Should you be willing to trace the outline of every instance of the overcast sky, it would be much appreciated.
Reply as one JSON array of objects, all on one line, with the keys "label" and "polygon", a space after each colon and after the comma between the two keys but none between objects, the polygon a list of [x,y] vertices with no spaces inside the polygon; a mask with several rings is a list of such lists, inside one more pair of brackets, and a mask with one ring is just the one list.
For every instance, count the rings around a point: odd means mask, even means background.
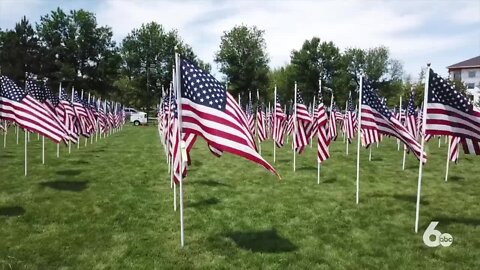
[{"label": "overcast sky", "polygon": [[480,0],[453,1],[439,0],[358,1],[289,1],[285,0],[269,1],[252,1],[248,0],[228,1],[209,1],[205,0],[189,1],[174,1],[72,0],[68,1],[48,0],[0,0],[0,29],[13,28],[15,24],[24,14],[32,22],[38,21],[41,16],[58,7],[66,10],[83,8],[95,13],[99,24],[112,26],[115,41],[119,42],[134,28],[138,28],[142,23],[156,21],[168,29],[177,29],[184,40],[191,45],[200,58],[213,64],[214,53],[218,50],[221,34],[238,24],[255,25],[264,31],[271,67],[277,67],[288,63],[291,50],[300,48],[304,40],[316,36],[325,41],[332,41],[342,49],[353,47],[367,48],[382,45],[389,46],[393,58],[399,59],[403,64],[406,72],[416,77],[422,66],[431,61],[433,69],[442,74],[446,73],[445,66],[480,55]]}]

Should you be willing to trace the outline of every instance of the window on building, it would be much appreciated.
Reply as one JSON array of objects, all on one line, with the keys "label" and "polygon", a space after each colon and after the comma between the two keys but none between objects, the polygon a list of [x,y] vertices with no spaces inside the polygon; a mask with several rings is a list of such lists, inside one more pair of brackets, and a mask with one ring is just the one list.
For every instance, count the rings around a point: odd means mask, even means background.
[{"label": "window on building", "polygon": [[471,78],[475,78],[476,76],[476,71],[469,71],[468,73],[468,77]]},{"label": "window on building", "polygon": [[476,86],[475,85],[474,83],[468,83],[466,84],[467,88],[468,89],[472,89]]},{"label": "window on building", "polygon": [[453,75],[453,80],[461,80],[461,73],[457,71],[458,72],[454,72]]}]

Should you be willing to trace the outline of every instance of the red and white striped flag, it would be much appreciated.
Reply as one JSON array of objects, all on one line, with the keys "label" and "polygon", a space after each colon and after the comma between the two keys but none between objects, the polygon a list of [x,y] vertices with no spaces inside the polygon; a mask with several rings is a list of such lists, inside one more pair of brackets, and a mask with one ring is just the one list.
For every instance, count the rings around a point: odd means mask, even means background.
[{"label": "red and white striped flag", "polygon": [[285,135],[285,124],[284,126],[286,116],[282,109],[278,95],[275,98],[275,112],[273,124],[273,138],[277,147],[283,147],[284,143]]},{"label": "red and white striped flag", "polygon": [[50,112],[38,101],[29,95],[11,80],[5,76],[0,76],[0,119],[16,122],[21,127],[32,132],[38,133],[53,140],[58,143],[63,140],[67,140],[69,136],[65,133],[64,129]]},{"label": "red and white striped flag", "polygon": [[260,142],[262,142],[267,139],[266,121],[265,117],[266,118],[263,104],[262,104],[258,106],[257,111],[257,124],[258,138]]},{"label": "red and white striped flag", "polygon": [[308,125],[311,123],[312,119],[309,113],[301,95],[300,91],[297,91],[296,99],[295,104],[296,104],[294,116],[295,119],[294,130],[295,135],[294,146],[295,151],[300,154],[302,153],[309,142],[308,138],[307,129]]},{"label": "red and white striped flag", "polygon": [[430,69],[428,87],[428,99],[426,107],[426,120],[425,135],[445,135],[459,137],[464,149],[465,153],[480,155],[480,108],[474,106],[470,99],[463,94],[455,90],[453,86],[446,80],[441,77]]},{"label": "red and white striped flag", "polygon": [[322,96],[319,90],[318,97],[318,101],[319,103],[316,109],[316,118],[313,120],[317,122],[316,128],[317,136],[317,161],[320,163],[329,158],[330,157],[329,152],[329,148],[330,140],[327,135],[327,123],[328,121],[326,111],[324,107]]},{"label": "red and white striped flag", "polygon": [[355,135],[356,126],[357,122],[357,117],[353,103],[351,93],[350,91],[349,97],[347,103],[347,109],[345,113],[345,119],[344,126],[346,134],[346,138],[350,144]]},{"label": "red and white striped flag", "polygon": [[185,133],[192,133],[203,137],[207,142],[211,146],[218,150],[228,152],[245,158],[259,164],[276,175],[279,175],[274,168],[258,154],[255,142],[249,128],[245,114],[235,100],[226,90],[223,85],[219,82],[210,74],[204,71],[188,61],[184,59],[180,59],[180,67],[181,106],[182,128]]},{"label": "red and white striped flag", "polygon": [[361,109],[362,116],[360,125],[362,130],[366,129],[370,129],[382,134],[393,136],[399,139],[420,159],[424,162],[426,162],[426,153],[421,151],[421,147],[412,134],[410,134],[400,121],[395,118],[393,112],[387,107],[386,102],[381,100],[377,93],[373,88],[371,84],[368,80],[364,79],[362,89],[362,105]]}]

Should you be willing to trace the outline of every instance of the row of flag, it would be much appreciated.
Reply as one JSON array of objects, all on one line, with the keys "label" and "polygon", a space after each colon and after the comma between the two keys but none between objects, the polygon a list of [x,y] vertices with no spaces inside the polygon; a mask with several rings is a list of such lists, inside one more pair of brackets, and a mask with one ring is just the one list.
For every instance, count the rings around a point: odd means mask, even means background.
[{"label": "row of flag", "polygon": [[[329,108],[323,104],[321,81],[316,101],[310,109],[305,105],[300,91],[295,87],[293,107],[288,115],[275,90],[273,111],[260,102],[255,110],[250,98],[244,110],[223,85],[210,74],[177,55],[172,90],[161,101],[159,113],[159,130],[172,170],[172,183],[179,184],[182,190],[182,180],[187,174],[187,169],[191,162],[189,153],[198,136],[202,137],[207,143],[209,150],[219,158],[223,152],[229,152],[257,163],[279,177],[274,167],[261,156],[259,145],[268,138],[273,138],[275,148],[283,147],[290,134],[293,135],[292,145],[295,165],[295,154],[303,153],[308,144],[317,136],[317,163],[319,164],[330,157],[329,146],[338,137],[337,126],[342,130],[348,146],[357,135],[358,144],[367,147],[382,140],[383,136],[394,137],[404,145],[405,153],[412,152],[422,164],[428,161],[423,142],[434,136],[449,136],[449,159],[458,160],[459,145],[462,145],[466,154],[480,154],[480,112],[465,95],[454,90],[449,81],[443,79],[430,69],[425,85],[427,95],[420,109],[415,106],[415,91],[412,92],[406,109],[391,110],[375,86],[375,82],[362,77],[359,90],[359,107],[354,106],[352,95],[349,96],[344,113],[333,103],[333,92]],[[357,204],[359,187],[359,151],[357,157]],[[181,225],[184,222],[181,210]]]}]

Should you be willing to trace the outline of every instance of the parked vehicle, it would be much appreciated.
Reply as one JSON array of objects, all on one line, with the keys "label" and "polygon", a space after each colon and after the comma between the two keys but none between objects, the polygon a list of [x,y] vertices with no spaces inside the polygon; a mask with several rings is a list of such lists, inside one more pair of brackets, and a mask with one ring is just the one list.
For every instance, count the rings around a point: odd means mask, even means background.
[{"label": "parked vehicle", "polygon": [[129,119],[131,115],[131,114],[138,113],[138,111],[137,110],[133,108],[127,108],[129,107],[125,108],[124,109],[126,119]]},{"label": "parked vehicle", "polygon": [[132,123],[136,126],[142,125],[146,125],[148,121],[147,113],[143,112],[136,112],[130,114],[130,123]]}]

